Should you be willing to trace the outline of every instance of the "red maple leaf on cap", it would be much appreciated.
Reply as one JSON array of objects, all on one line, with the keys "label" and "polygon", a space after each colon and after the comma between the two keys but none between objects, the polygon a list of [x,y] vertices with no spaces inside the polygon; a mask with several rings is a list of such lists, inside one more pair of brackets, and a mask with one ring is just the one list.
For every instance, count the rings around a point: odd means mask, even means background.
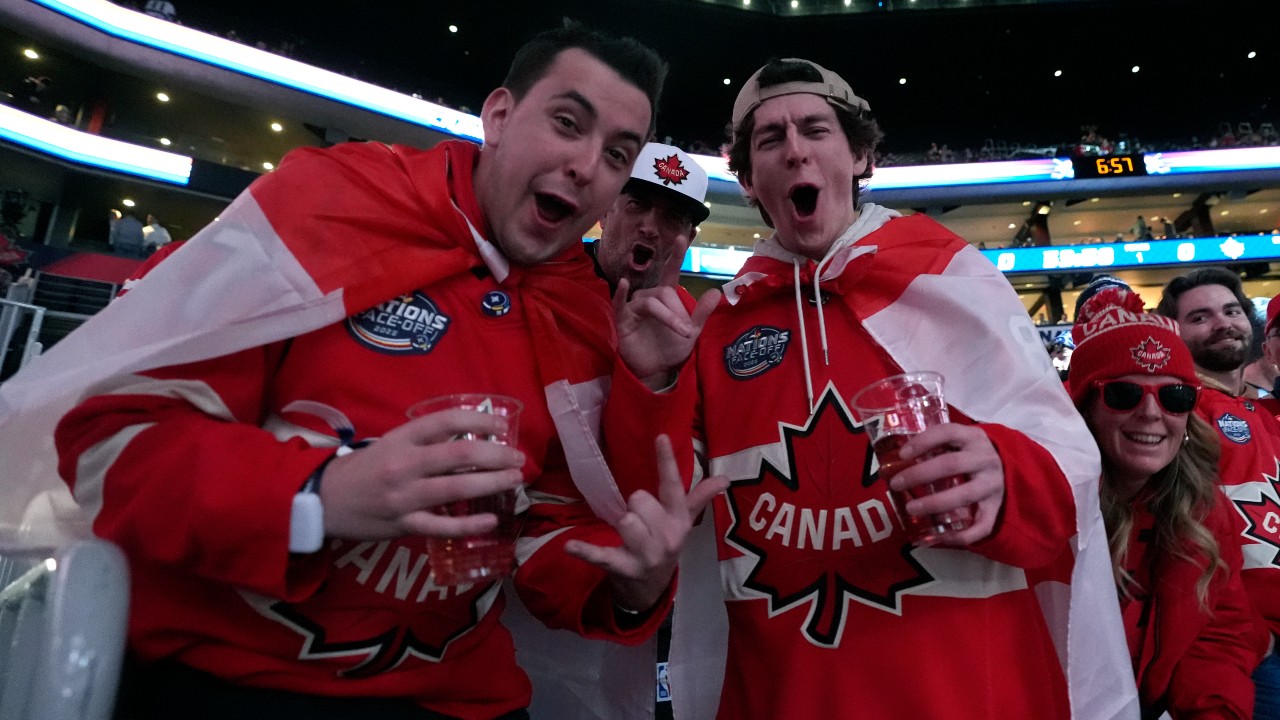
[{"label": "red maple leaf on cap", "polygon": [[664,185],[677,184],[681,184],[687,177],[689,173],[688,169],[682,165],[678,156],[674,154],[664,158],[655,158],[654,163],[655,174],[661,179]]},{"label": "red maple leaf on cap", "polygon": [[1172,350],[1156,340],[1151,336],[1131,349],[1131,355],[1138,364],[1149,372],[1155,372],[1168,364],[1172,356]]}]

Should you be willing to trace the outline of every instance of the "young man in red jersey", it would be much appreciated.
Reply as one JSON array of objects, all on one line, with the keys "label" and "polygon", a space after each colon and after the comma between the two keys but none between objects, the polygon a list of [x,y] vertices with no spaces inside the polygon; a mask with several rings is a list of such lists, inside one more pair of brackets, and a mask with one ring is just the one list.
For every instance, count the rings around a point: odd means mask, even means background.
[{"label": "young man in red jersey", "polygon": [[[132,563],[132,602],[129,641],[136,665],[127,699],[131,717],[524,718],[531,691],[499,618],[504,601],[499,583],[439,588],[432,581],[422,536],[458,537],[494,527],[493,515],[448,517],[431,509],[454,500],[516,489],[530,501],[514,584],[526,606],[550,626],[630,644],[651,635],[669,606],[673,566],[691,518],[714,493],[715,482],[686,495],[659,432],[686,431],[688,390],[668,387],[698,327],[686,314],[665,315],[651,303],[618,302],[616,351],[609,298],[581,247],[581,234],[607,211],[652,130],[665,67],[648,48],[570,27],[534,37],[517,55],[507,80],[485,100],[483,148],[449,141],[426,152],[374,143],[297,151],[86,328],[83,337],[119,345],[126,360],[111,359],[87,397],[62,419],[57,434],[60,470],[96,533],[122,546]],[[460,392],[504,393],[524,402],[517,447],[453,439],[465,434],[498,434],[503,419],[455,410],[406,421],[405,409],[420,399]],[[660,463],[664,480],[658,493],[619,497],[598,449],[591,418],[602,414],[604,454],[619,461],[617,487],[652,486]],[[125,340],[107,338],[121,321],[139,346],[162,348],[145,358],[129,355]],[[64,352],[43,366],[55,373]]]},{"label": "young man in red jersey", "polygon": [[[1276,489],[1280,476],[1280,424],[1269,410],[1244,395],[1243,368],[1252,342],[1251,303],[1243,291],[1239,275],[1224,267],[1206,267],[1176,278],[1166,285],[1156,311],[1177,321],[1183,341],[1188,347],[1204,387],[1196,412],[1217,431],[1221,453],[1218,466],[1220,484],[1245,523],[1240,539],[1244,560],[1241,576],[1252,601],[1274,637],[1280,632],[1280,528],[1271,509],[1280,505],[1280,492]],[[1254,674],[1257,718],[1280,718],[1280,659],[1273,651],[1266,656]]]},{"label": "young man in red jersey", "polygon": [[[859,200],[859,184],[870,177],[880,131],[865,102],[840,76],[806,59],[773,60],[746,81],[733,107],[730,165],[749,199],[776,233],[758,244],[700,335],[695,353],[701,400],[697,436],[709,471],[730,478],[730,490],[714,502],[714,534],[728,633],[717,717],[738,720],[778,718],[1137,718],[1136,698],[1097,500],[1098,450],[1051,367],[1026,312],[1003,276],[967,243],[923,215],[908,216]],[[881,377],[918,369],[942,372],[952,423],[921,432],[902,448],[902,458],[920,461],[892,479],[897,491],[961,474],[965,483],[895,508],[849,397]],[[691,587],[691,566],[683,563],[670,668],[673,703],[714,701],[716,686],[689,663],[715,643],[696,634],[721,624]],[[929,548],[912,545],[899,514],[925,515],[972,507],[973,524]]]}]

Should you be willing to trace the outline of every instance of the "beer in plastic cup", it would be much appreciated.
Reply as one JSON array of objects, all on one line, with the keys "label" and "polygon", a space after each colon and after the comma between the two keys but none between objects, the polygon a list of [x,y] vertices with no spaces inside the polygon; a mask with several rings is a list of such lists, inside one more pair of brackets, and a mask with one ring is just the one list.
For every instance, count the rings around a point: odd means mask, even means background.
[{"label": "beer in plastic cup", "polygon": [[[492,512],[498,519],[497,527],[486,533],[455,538],[427,537],[426,543],[432,583],[442,587],[469,584],[496,579],[511,573],[515,566],[515,543],[519,528],[516,516],[517,493],[515,489],[488,496],[458,500],[431,508],[432,512],[442,515],[461,516]],[[519,400],[503,395],[475,393],[451,395],[423,401],[412,406],[406,413],[410,419],[452,409],[463,409],[504,416],[507,420],[507,431],[501,435],[478,436],[472,433],[459,434],[454,440],[487,440],[514,447],[518,446],[518,419],[523,406]]]},{"label": "beer in plastic cup", "polygon": [[[925,371],[899,374],[885,378],[870,385],[853,396],[851,403],[870,438],[879,466],[880,477],[887,483],[902,470],[946,450],[942,449],[904,462],[899,457],[900,448],[914,435],[932,426],[949,422],[948,410],[943,397],[941,374]],[[973,521],[972,507],[957,508],[947,512],[920,516],[909,515],[904,509],[907,501],[958,486],[967,480],[964,475],[956,475],[901,491],[890,491],[911,542],[923,547],[936,543],[944,533],[967,529]]]}]

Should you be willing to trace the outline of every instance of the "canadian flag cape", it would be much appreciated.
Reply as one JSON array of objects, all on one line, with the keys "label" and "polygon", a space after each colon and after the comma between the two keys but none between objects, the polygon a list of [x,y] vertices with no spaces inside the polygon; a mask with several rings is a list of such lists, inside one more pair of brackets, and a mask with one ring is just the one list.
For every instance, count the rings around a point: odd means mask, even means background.
[{"label": "canadian flag cape", "polygon": [[[449,195],[451,173],[472,172],[480,148],[465,142],[445,142],[428,151],[367,143],[292,152],[276,171],[258,180],[216,219],[126,293],[0,387],[0,552],[48,551],[90,534],[87,522],[57,474],[52,432],[59,419],[99,382],[113,376],[216,357],[290,337],[337,322],[387,299],[468,270],[482,260],[500,281],[520,283],[535,338],[545,338],[534,360],[575,482],[599,517],[614,521],[626,508],[597,446],[599,411],[613,363],[615,342],[608,298],[585,289],[598,282],[589,259],[579,246],[529,272],[512,266],[470,224]],[[598,678],[618,653],[610,643],[586,641],[561,631],[549,645],[542,635],[520,647],[531,663]],[[569,694],[589,709],[560,717],[621,717],[617,703],[640,707],[639,718],[652,711],[652,650],[651,646],[616,661],[644,673],[629,695],[595,684]],[[520,625],[527,634],[549,633],[512,602],[508,625]]]},{"label": "canadian flag cape", "polygon": [[[209,225],[129,291],[0,387],[0,468],[5,502],[0,507],[0,541],[31,546],[46,543],[51,526],[44,510],[54,509],[59,530],[77,531],[75,516],[57,473],[51,432],[58,419],[99,381],[111,376],[224,355],[300,334],[338,321],[390,298],[467,270],[483,259],[501,280],[518,283],[537,300],[528,304],[536,337],[569,337],[573,341],[541,343],[535,362],[547,388],[579,387],[610,375],[614,342],[608,300],[582,288],[596,281],[590,260],[577,248],[529,273],[508,266],[497,250],[474,231],[447,191],[451,172],[471,172],[479,149],[468,142],[447,142],[428,152],[371,144],[355,144],[324,151],[306,149],[290,154],[277,171],[258,180]],[[617,511],[603,502],[606,515]]]},{"label": "canadian flag cape", "polygon": [[[1114,586],[1107,535],[1097,500],[1100,463],[1096,444],[1066,394],[1022,305],[1014,298],[1006,278],[975,249],[921,214],[870,228],[854,227],[833,245],[834,253],[821,279],[841,289],[866,331],[902,369],[932,369],[949,378],[971,378],[948,386],[947,402],[977,422],[999,423],[1019,430],[1051,452],[1072,487],[1078,532],[1071,541],[1075,559],[1070,583],[1043,582],[1034,587],[1067,678],[1073,719],[1092,720],[1139,717],[1138,699]],[[682,556],[673,623],[670,666],[671,692],[676,720],[701,720],[714,717],[723,678],[728,620],[720,592],[713,523],[703,521]],[[776,258],[776,242],[760,241],[753,256],[726,290],[726,303],[755,290],[766,291],[793,275],[792,264]],[[867,205],[862,214],[886,212],[883,208]],[[715,588],[697,587],[711,577]]]}]

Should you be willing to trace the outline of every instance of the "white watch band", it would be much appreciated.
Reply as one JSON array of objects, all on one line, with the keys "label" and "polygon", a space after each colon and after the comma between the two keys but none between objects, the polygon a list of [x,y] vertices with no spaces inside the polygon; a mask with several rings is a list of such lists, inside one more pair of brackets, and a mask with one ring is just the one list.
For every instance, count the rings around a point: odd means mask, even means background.
[{"label": "white watch band", "polygon": [[324,534],[323,506],[317,493],[310,491],[304,491],[296,494],[293,498],[290,520],[289,552],[307,554],[317,552],[323,546]]},{"label": "white watch band", "polygon": [[[289,544],[289,553],[307,554],[319,551],[323,545],[324,535],[324,514],[323,505],[318,494],[323,474],[332,460],[350,454],[356,448],[351,445],[343,444],[317,467],[300,490],[293,498],[290,517]],[[356,447],[362,447],[369,442],[356,443]]]}]

